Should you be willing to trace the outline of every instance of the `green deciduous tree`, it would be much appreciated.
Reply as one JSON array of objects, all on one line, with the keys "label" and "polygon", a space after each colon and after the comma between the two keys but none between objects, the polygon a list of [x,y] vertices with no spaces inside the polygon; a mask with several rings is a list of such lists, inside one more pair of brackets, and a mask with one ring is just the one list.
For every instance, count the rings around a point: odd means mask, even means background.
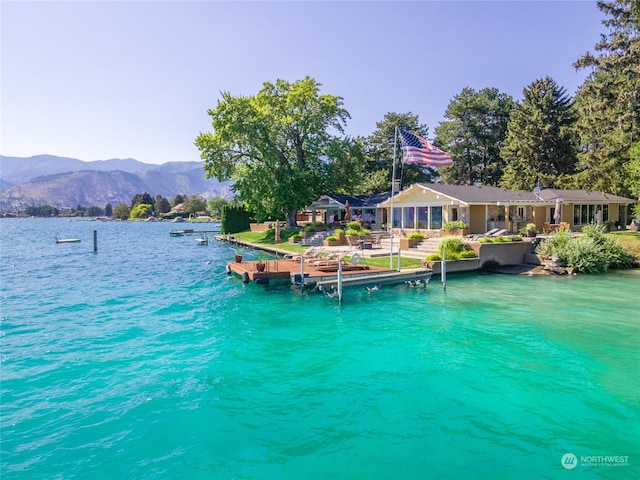
[{"label": "green deciduous tree", "polygon": [[225,198],[221,197],[211,197],[207,202],[207,209],[212,217],[217,218],[221,218],[223,209],[229,202]]},{"label": "green deciduous tree", "polygon": [[195,194],[186,198],[183,203],[184,204],[185,212],[191,214],[195,214],[206,210],[206,200],[200,195]]},{"label": "green deciduous tree", "polygon": [[576,95],[576,105],[579,113],[578,132],[580,142],[578,182],[581,187],[604,191],[621,195],[629,195],[632,191],[631,179],[625,174],[628,170],[625,166],[630,160],[630,154],[633,144],[640,141],[640,2],[636,0],[597,1],[599,9],[608,17],[603,23],[609,33],[601,35],[600,41],[595,46],[596,54],[587,53],[573,64],[578,69],[591,69],[591,73]]},{"label": "green deciduous tree", "polygon": [[576,145],[573,133],[576,118],[571,99],[564,88],[558,86],[553,79],[547,77],[536,81],[524,89],[524,100],[513,109],[508,126],[506,138],[500,152],[507,165],[500,184],[506,188],[520,190],[531,190],[536,187],[539,180],[544,187],[566,188],[571,182],[570,176],[575,173],[576,157]]},{"label": "green deciduous tree", "polygon": [[124,203],[119,203],[114,207],[113,212],[113,216],[118,219],[123,220],[127,220],[130,216],[131,211],[130,206]]},{"label": "green deciduous tree", "polygon": [[154,204],[154,211],[158,214],[168,213],[171,209],[171,207],[169,201],[164,197],[160,195],[157,195]]},{"label": "green deciduous tree", "polygon": [[140,203],[131,209],[130,214],[130,218],[137,218],[135,219],[147,218],[152,212],[152,206],[153,205],[149,204]]},{"label": "green deciduous tree", "polygon": [[445,183],[458,184],[472,184],[479,182],[486,185],[497,186],[503,174],[504,162],[499,152],[507,133],[507,127],[511,112],[515,105],[512,97],[506,94],[501,94],[496,88],[486,88],[479,91],[466,87],[449,104],[445,113],[446,120],[435,129],[436,143],[455,160],[452,166],[440,169],[440,173]]},{"label": "green deciduous tree", "polygon": [[331,178],[339,184],[328,185],[327,180],[334,164],[351,161],[354,153],[352,142],[340,137],[349,115],[342,105],[342,98],[327,94],[320,94],[320,83],[309,77],[292,83],[282,80],[264,83],[257,95],[244,97],[224,92],[216,107],[208,112],[212,119],[213,132],[201,133],[194,142],[201,152],[207,177],[215,177],[220,181],[235,180],[234,189],[240,200],[256,213],[258,220],[288,216],[290,227],[296,224],[296,212],[309,204],[328,189],[339,188],[346,178]]}]

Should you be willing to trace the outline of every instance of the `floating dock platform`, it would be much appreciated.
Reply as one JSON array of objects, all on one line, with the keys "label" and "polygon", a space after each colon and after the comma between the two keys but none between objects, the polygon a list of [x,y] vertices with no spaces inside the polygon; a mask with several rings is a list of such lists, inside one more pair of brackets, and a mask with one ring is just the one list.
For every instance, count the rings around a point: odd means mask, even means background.
[{"label": "floating dock platform", "polygon": [[172,230],[169,232],[171,236],[198,235],[196,234],[217,234],[221,233],[219,228],[214,230],[198,230],[192,229]]},{"label": "floating dock platform", "polygon": [[[338,270],[337,266],[318,265],[314,267],[313,262],[305,262],[302,266],[299,261],[288,259],[281,260],[228,262],[226,268],[228,274],[235,274],[241,277],[244,283],[255,282],[261,284],[267,284],[273,282],[289,283],[307,287],[325,289],[337,288],[338,276]],[[344,262],[342,266],[342,287],[357,286],[372,286],[427,281],[432,277],[434,271],[423,268],[407,269],[400,271],[358,264],[358,265]],[[260,263],[264,264],[264,270],[257,265]]]}]

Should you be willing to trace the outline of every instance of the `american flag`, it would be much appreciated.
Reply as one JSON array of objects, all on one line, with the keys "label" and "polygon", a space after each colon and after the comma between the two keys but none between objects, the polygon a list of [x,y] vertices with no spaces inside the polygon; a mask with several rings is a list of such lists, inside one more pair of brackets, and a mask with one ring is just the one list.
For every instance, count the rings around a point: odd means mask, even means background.
[{"label": "american flag", "polygon": [[449,166],[454,163],[448,154],[434,146],[425,139],[421,137],[399,129],[402,143],[403,157],[403,162],[407,164],[411,164],[415,163],[420,164],[438,167]]}]

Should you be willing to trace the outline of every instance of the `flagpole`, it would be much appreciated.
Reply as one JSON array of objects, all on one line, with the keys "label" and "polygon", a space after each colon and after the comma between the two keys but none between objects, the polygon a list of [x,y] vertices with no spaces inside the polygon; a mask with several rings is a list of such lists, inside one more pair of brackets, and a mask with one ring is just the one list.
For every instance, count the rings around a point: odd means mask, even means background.
[{"label": "flagpole", "polygon": [[[398,128],[396,124],[394,132],[394,152],[393,156],[392,179],[391,199],[390,214],[390,270],[393,270],[393,223],[394,201],[394,192],[396,169],[396,163],[397,141]],[[398,265],[398,269],[400,269],[400,265]]]}]

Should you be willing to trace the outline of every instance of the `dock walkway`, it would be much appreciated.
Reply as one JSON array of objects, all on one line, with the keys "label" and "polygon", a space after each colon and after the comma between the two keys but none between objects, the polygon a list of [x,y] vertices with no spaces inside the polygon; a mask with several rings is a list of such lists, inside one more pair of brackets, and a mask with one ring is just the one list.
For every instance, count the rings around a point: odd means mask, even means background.
[{"label": "dock walkway", "polygon": [[198,230],[192,229],[172,230],[169,232],[171,236],[198,235],[196,234],[217,234],[221,233],[219,228],[214,230]]}]

